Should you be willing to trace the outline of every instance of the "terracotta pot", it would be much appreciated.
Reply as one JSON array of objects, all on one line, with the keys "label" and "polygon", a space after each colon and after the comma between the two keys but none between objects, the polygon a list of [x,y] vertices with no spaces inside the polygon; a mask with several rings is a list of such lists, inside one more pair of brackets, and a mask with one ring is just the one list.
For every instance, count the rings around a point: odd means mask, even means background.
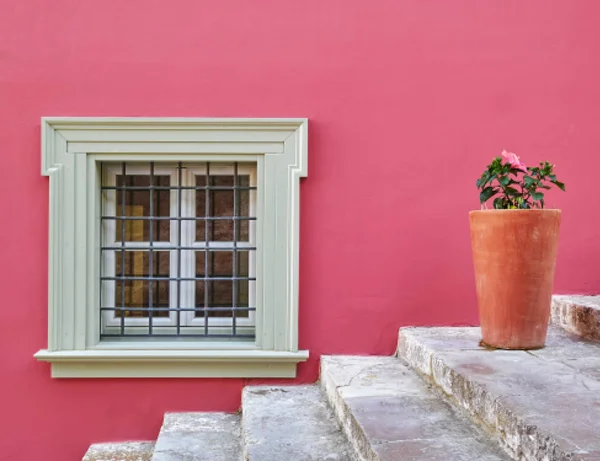
[{"label": "terracotta pot", "polygon": [[469,212],[477,295],[483,340],[486,346],[505,349],[534,349],[544,347],[549,319],[561,214],[561,210],[484,210]]}]

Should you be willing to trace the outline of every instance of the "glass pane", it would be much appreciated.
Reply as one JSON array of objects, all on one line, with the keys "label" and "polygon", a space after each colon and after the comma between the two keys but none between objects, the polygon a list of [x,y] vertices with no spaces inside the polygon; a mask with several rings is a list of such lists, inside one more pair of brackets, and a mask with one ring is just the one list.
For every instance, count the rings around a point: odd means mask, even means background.
[{"label": "glass pane", "polygon": [[233,251],[211,251],[209,254],[209,277],[233,277]]},{"label": "glass pane", "polygon": [[[204,251],[196,251],[195,253],[195,257],[196,277],[205,277],[206,270],[205,269],[206,258],[205,254],[208,253],[203,250]],[[209,259],[210,261],[210,256]]]},{"label": "glass pane", "polygon": [[[232,298],[233,288],[233,281],[220,281],[208,281],[209,307],[212,308],[231,308],[233,302]],[[232,317],[232,311],[229,309],[225,310],[215,310],[209,312],[209,317]]]},{"label": "glass pane", "polygon": [[[196,208],[196,217],[206,217],[206,190],[196,190],[196,202],[195,200]],[[205,220],[197,220],[196,223],[196,241],[205,241],[206,231],[206,226],[207,224]],[[195,176],[196,180],[196,187],[203,187],[206,185],[205,176],[199,176]]]},{"label": "glass pane", "polygon": [[[248,277],[249,271],[249,251],[237,251],[236,262],[237,269],[235,275],[233,271],[233,251],[196,251],[196,276],[204,278],[206,271],[206,257],[208,253],[208,277]],[[232,308],[234,300],[233,296],[234,284],[233,280],[210,280],[196,282],[196,307],[205,307],[205,286],[208,287],[208,307],[215,308]],[[236,296],[236,307],[249,307],[249,280],[236,280],[235,284]],[[231,310],[221,311],[216,310],[208,313],[208,317],[232,317]],[[248,311],[237,311],[236,317],[248,317]],[[196,312],[196,317],[204,317],[204,312]]]},{"label": "glass pane", "polygon": [[[115,317],[123,316],[128,317],[148,317],[152,307],[169,308],[169,280],[140,280],[136,278],[151,277],[169,277],[170,263],[170,255],[168,251],[152,251],[152,262],[150,266],[150,251],[129,251],[121,252],[117,251],[115,261],[115,276],[126,278],[116,282],[115,299],[115,306],[119,308],[115,313]],[[153,317],[168,317],[168,311],[153,311]]]},{"label": "glass pane", "polygon": [[[249,307],[249,286],[250,282],[247,280],[237,280],[236,285],[236,307]],[[249,277],[249,251],[238,251],[236,264],[237,266],[237,277]],[[236,317],[248,317],[248,311],[236,311]]]},{"label": "glass pane", "polygon": [[[131,187],[136,189],[117,190],[116,201],[117,216],[134,217],[150,217],[150,198],[152,194],[153,204],[152,216],[159,217],[170,217],[170,190],[156,190],[150,191],[150,175],[117,175],[117,187]],[[125,233],[125,241],[141,242],[148,241],[170,241],[170,221],[163,219],[154,221],[129,219],[116,221],[116,241],[120,241]],[[154,177],[154,187],[170,187],[170,177],[162,175]],[[150,231],[151,224],[153,234],[151,240]],[[126,201],[123,209],[123,197]]]},{"label": "glass pane", "polygon": [[236,263],[237,261],[237,268],[236,275],[242,277],[249,277],[249,251],[237,250]]},{"label": "glass pane", "polygon": [[[211,186],[220,187],[232,187],[228,190],[213,190],[209,191],[210,201],[210,207],[208,216],[212,217],[231,218],[234,216],[234,201],[233,176],[210,176]],[[209,240],[214,241],[233,241],[233,220],[229,219],[209,221]]]},{"label": "glass pane", "polygon": [[[210,191],[196,190],[196,217],[203,217],[234,218],[234,194],[237,194],[237,209],[236,216],[248,217],[250,212],[249,208],[250,196],[249,190],[237,190],[233,189],[234,175],[215,175],[209,177],[209,186],[219,188]],[[233,241],[234,229],[233,219],[227,219],[209,220],[207,224],[203,219],[196,221],[196,241]],[[249,220],[240,220],[237,225],[237,241],[249,241]],[[239,175],[238,180],[238,186],[249,187],[249,175]],[[196,176],[196,187],[204,187],[206,183],[206,176]],[[209,201],[207,210],[206,198],[207,191]]]},{"label": "glass pane", "polygon": [[[250,190],[238,190],[238,216],[243,217],[251,217],[249,204],[250,204]],[[249,220],[239,220],[237,227],[237,241],[248,242],[249,240]],[[250,183],[250,179],[248,175],[238,176],[238,186],[244,187],[248,187]]]},{"label": "glass pane", "polygon": [[205,277],[206,273],[206,254],[208,254],[208,277],[233,277],[233,254],[232,250],[216,251],[209,251],[201,250],[195,252],[196,256],[196,277]]},{"label": "glass pane", "polygon": [[[205,307],[205,282],[201,280],[197,280],[195,283],[195,307]],[[195,314],[196,317],[204,317],[204,312],[197,311]]]}]

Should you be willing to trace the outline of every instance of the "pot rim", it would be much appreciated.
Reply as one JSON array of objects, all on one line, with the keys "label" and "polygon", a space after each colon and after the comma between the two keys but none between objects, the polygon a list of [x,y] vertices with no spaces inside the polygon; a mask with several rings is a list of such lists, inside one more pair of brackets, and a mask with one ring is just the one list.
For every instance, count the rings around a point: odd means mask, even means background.
[{"label": "pot rim", "polygon": [[495,213],[502,214],[500,213],[523,214],[545,214],[549,213],[554,214],[561,214],[562,210],[560,209],[486,209],[482,210],[475,210],[469,211],[469,215],[482,213],[489,214]]}]

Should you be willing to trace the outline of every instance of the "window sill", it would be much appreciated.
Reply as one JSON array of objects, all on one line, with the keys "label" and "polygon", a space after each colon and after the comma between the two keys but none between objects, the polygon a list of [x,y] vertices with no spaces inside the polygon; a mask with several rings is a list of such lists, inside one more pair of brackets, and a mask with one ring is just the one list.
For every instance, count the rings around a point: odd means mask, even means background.
[{"label": "window sill", "polygon": [[180,350],[148,349],[144,350],[128,349],[91,349],[87,350],[52,351],[40,350],[34,356],[37,360],[51,363],[52,378],[195,378],[199,377],[244,378],[295,378],[297,363],[306,361],[309,355],[308,351],[289,352],[285,351],[241,350]]}]

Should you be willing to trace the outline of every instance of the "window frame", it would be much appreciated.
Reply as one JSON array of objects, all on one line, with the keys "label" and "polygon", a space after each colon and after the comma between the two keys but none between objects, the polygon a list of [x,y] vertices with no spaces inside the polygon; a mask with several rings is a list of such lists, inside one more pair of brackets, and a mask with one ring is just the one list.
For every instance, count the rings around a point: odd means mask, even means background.
[{"label": "window frame", "polygon": [[[307,176],[307,119],[97,118],[78,117],[66,118],[43,117],[42,122],[42,174],[50,177],[48,327],[48,347],[37,352],[34,357],[51,364],[52,377],[295,377],[298,363],[308,359],[308,351],[298,349],[298,299],[300,179]],[[182,342],[100,341],[98,316],[100,239],[100,162],[251,162],[256,163],[257,194],[256,251],[257,302],[255,342],[197,340]]]}]

